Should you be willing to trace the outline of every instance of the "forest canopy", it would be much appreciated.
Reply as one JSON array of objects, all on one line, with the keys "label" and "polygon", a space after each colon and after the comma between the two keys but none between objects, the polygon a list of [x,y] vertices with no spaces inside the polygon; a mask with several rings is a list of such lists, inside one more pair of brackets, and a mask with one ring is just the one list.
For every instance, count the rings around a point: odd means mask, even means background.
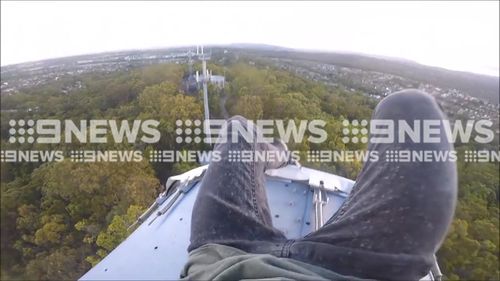
[{"label": "forest canopy", "polygon": [[[195,165],[188,163],[152,163],[146,160],[138,162],[114,163],[76,163],[67,161],[44,163],[1,163],[1,279],[77,279],[116,247],[129,233],[128,227],[155,198],[161,189],[161,185],[169,176],[191,169]],[[177,64],[159,64],[115,73],[92,73],[65,77],[45,85],[25,89],[18,93],[1,97],[1,150],[58,149],[67,151],[73,149],[138,149],[144,151],[155,149],[209,149],[205,144],[176,144],[175,121],[179,119],[203,119],[203,106],[200,92],[186,93],[183,79],[188,71],[186,66]],[[328,87],[318,82],[310,81],[289,72],[268,66],[263,62],[251,65],[241,59],[223,64],[211,64],[209,68],[226,73],[227,85],[223,90],[210,86],[210,109],[213,119],[238,114],[251,119],[281,119],[286,120],[321,119],[326,121],[329,139],[321,144],[308,143],[307,139],[300,143],[290,143],[288,148],[304,152],[313,149],[337,150],[352,149],[366,149],[366,145],[341,142],[342,119],[369,119],[376,102],[360,92],[349,91],[341,86]],[[499,280],[499,274],[499,167],[498,163],[466,163],[459,160],[459,200],[455,219],[446,240],[438,253],[438,260],[447,279],[478,280]],[[101,119],[127,120],[152,118],[160,121],[161,141],[155,144],[13,144],[8,142],[8,121],[12,119],[40,119],[44,118],[82,120]],[[354,179],[361,169],[362,162],[302,163],[304,165]],[[72,84],[79,80],[85,86],[66,93],[59,90]],[[467,149],[464,144],[456,149]]]}]

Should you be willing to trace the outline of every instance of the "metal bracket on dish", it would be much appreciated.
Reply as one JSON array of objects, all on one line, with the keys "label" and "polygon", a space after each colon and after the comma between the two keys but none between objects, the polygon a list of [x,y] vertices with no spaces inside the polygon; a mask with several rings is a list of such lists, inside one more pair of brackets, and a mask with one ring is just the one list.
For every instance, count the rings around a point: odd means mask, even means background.
[{"label": "metal bracket on dish", "polygon": [[[194,186],[194,181],[197,181],[202,178],[205,172],[209,165],[205,165],[192,170],[187,172],[180,175],[173,176],[168,178],[165,187],[165,191],[160,194],[152,204],[134,223],[130,225],[127,229],[128,230],[139,224],[141,224],[160,206],[168,199],[172,196],[172,199],[167,205],[169,209],[173,204],[178,199],[181,194],[179,193],[187,193],[192,186]],[[157,216],[164,214],[168,210],[162,209],[164,210],[158,212]],[[173,192],[168,192],[173,188],[177,189]],[[149,224],[156,219],[156,216]]]},{"label": "metal bracket on dish", "polygon": [[195,184],[195,183],[201,176],[194,179],[190,179],[189,175],[176,189],[175,191],[172,195],[172,197],[164,208],[157,212],[156,216],[147,224],[150,225],[160,216],[164,215],[174,204],[174,203],[178,201],[178,199],[185,195]]},{"label": "metal bracket on dish", "polygon": [[436,256],[434,254],[434,259],[433,264],[430,271],[431,276],[433,279],[434,280],[438,281],[442,280],[442,277],[443,275],[441,271],[438,263],[437,260]]},{"label": "metal bracket on dish", "polygon": [[173,188],[175,183],[178,182],[182,182],[186,180],[188,178],[192,178],[192,179],[200,177],[202,177],[208,167],[208,165],[204,165],[179,175],[169,177],[165,185],[165,192],[168,194],[171,188]]},{"label": "metal bracket on dish", "polygon": [[310,181],[310,187],[313,188],[314,193],[313,196],[313,203],[315,214],[315,230],[318,230],[324,223],[323,214],[323,210],[324,206],[328,203],[329,199],[326,189],[324,185],[324,181],[320,179],[319,184],[315,184]]},{"label": "metal bracket on dish", "polygon": [[170,197],[170,195],[167,195],[167,191],[163,191],[158,197],[143,214],[141,214],[137,220],[126,229],[129,230],[135,226],[143,223],[154,211]]}]

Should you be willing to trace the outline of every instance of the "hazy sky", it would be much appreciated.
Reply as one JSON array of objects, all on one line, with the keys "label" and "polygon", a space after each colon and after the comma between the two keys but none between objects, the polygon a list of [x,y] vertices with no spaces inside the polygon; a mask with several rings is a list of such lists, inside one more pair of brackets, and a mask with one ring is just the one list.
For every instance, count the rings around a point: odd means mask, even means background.
[{"label": "hazy sky", "polygon": [[7,2],[1,1],[1,65],[49,58],[116,50],[134,49],[216,43],[262,43],[297,48],[357,52],[410,59],[420,63],[499,76],[499,1],[481,2],[354,2],[192,2],[61,2]]}]

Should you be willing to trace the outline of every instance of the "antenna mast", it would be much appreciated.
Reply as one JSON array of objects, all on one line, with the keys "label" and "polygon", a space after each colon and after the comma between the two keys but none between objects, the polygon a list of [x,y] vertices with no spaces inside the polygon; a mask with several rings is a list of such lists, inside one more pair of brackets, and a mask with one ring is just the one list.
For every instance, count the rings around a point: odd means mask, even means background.
[{"label": "antenna mast", "polygon": [[[201,54],[199,55],[202,61],[202,76],[203,90],[204,112],[204,119],[208,121],[210,118],[208,100],[208,84],[210,77],[209,73],[206,66],[206,60],[209,59],[204,53],[204,49],[202,45],[201,47]],[[209,136],[209,142],[211,145],[211,135],[210,126],[209,123],[206,129],[207,133]]]}]

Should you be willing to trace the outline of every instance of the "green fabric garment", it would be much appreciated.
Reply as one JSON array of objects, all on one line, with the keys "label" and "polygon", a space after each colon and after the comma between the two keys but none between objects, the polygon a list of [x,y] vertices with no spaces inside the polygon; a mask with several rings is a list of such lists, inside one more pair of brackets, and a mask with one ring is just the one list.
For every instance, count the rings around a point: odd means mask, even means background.
[{"label": "green fabric garment", "polygon": [[182,280],[352,280],[356,281],[367,280],[338,274],[329,270],[295,260],[286,258],[281,258],[267,254],[250,254],[238,249],[227,246],[215,244],[207,244],[193,251],[189,254],[189,258],[181,274]]}]

